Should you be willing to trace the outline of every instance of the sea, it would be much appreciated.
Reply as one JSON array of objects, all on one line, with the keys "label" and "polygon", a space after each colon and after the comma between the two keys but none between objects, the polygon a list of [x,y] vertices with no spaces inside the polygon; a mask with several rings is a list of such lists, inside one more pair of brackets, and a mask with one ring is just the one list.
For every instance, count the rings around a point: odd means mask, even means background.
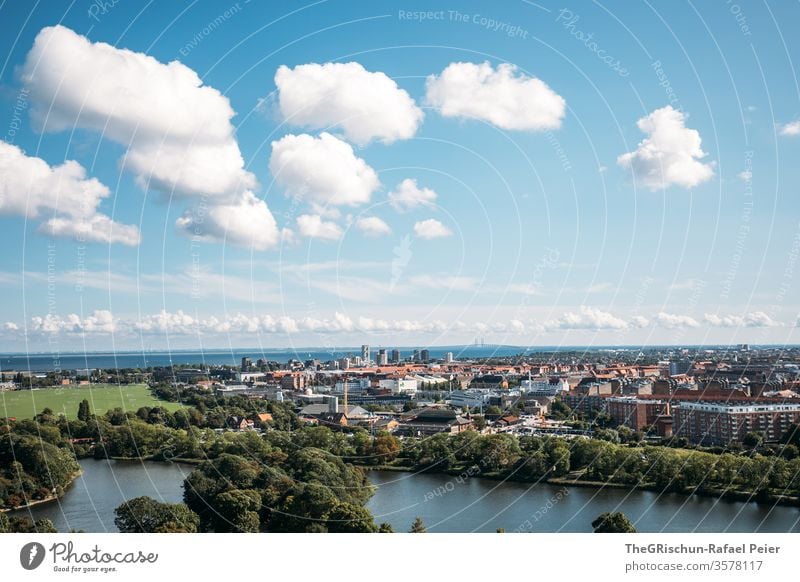
[{"label": "sea", "polygon": [[[238,366],[245,356],[255,361],[261,359],[283,363],[293,360],[318,360],[323,362],[361,354],[360,346],[335,348],[287,348],[277,349],[251,348],[157,351],[106,351],[47,353],[41,352],[19,353],[0,353],[0,371],[17,371],[44,372],[66,370],[163,367],[175,365],[193,365],[204,366],[227,365]],[[455,359],[465,360],[495,357],[506,357],[556,351],[579,351],[585,348],[575,347],[538,346],[534,348],[516,346],[476,344],[476,345],[442,346],[422,348],[398,348],[402,359],[411,356],[415,349],[428,349],[431,359],[443,359],[449,351]],[[372,347],[372,355],[377,354],[377,348]],[[598,350],[597,346],[590,349]]]}]

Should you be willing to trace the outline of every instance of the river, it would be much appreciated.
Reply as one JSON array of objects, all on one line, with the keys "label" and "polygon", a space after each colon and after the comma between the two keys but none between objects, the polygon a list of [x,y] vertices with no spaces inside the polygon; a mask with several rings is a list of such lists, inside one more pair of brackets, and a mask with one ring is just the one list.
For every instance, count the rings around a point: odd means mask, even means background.
[{"label": "river", "polygon": [[[800,532],[800,509],[792,507],[763,505],[702,497],[616,489],[567,488],[546,484],[529,484],[473,478],[460,479],[447,475],[373,471],[369,473],[369,481],[378,487],[367,506],[374,514],[376,523],[389,522],[397,532],[407,531],[417,516],[421,517],[430,532],[494,532],[500,527],[509,532],[590,532],[592,520],[605,511],[624,511],[642,532]],[[81,461],[83,472],[60,500],[17,511],[37,519],[50,518],[59,531],[115,532],[114,510],[123,500],[145,495],[164,502],[176,503],[182,501],[182,481],[192,468],[188,465],[147,462],[127,462],[86,459]]]}]

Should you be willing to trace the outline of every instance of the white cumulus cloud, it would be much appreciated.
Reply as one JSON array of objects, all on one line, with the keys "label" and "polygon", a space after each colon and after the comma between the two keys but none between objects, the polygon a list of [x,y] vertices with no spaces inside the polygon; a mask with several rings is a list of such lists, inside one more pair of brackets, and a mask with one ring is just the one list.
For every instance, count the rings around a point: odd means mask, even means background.
[{"label": "white cumulus cloud", "polygon": [[787,136],[795,136],[800,135],[800,121],[794,121],[785,124],[781,126],[779,131],[780,135]]},{"label": "white cumulus cloud", "polygon": [[386,222],[379,218],[374,216],[362,217],[356,220],[355,227],[361,231],[367,236],[376,237],[391,234],[392,230],[390,226]]},{"label": "white cumulus cloud", "polygon": [[402,212],[409,211],[418,207],[433,207],[437,198],[436,192],[429,188],[420,188],[415,179],[404,179],[393,191],[388,194],[388,199],[391,206],[396,210]]},{"label": "white cumulus cloud", "polygon": [[710,325],[716,327],[778,327],[783,324],[772,319],[769,315],[762,311],[755,311],[757,312],[748,313],[744,315],[728,315],[704,314],[704,321]]},{"label": "white cumulus cloud", "polygon": [[22,69],[22,79],[32,98],[31,114],[39,129],[50,132],[69,130],[78,127],[97,131],[128,148],[123,164],[134,171],[142,184],[150,184],[164,191],[190,195],[229,196],[255,186],[255,177],[245,169],[231,122],[234,112],[227,98],[214,88],[204,85],[196,72],[177,61],[165,64],[148,55],[99,42],[95,43],[61,25],[41,29]]},{"label": "white cumulus cloud", "polygon": [[299,233],[303,236],[311,238],[317,238],[325,240],[339,240],[343,234],[342,230],[336,223],[328,221],[323,221],[319,215],[302,215],[297,218],[297,224]]},{"label": "white cumulus cloud", "polygon": [[414,224],[414,232],[419,238],[428,239],[442,238],[451,236],[453,234],[451,230],[439,221],[435,219],[429,219],[417,222]]},{"label": "white cumulus cloud", "polygon": [[137,226],[122,224],[97,211],[102,200],[110,195],[109,189],[95,178],[87,178],[85,169],[78,162],[70,160],[58,166],[51,166],[43,159],[27,155],[17,146],[0,141],[0,213],[36,218],[46,215],[52,217],[40,226],[39,231],[54,237],[68,237],[87,242],[118,243],[134,246],[140,243],[140,233]]},{"label": "white cumulus cloud", "polygon": [[520,73],[515,65],[503,63],[494,68],[488,63],[454,62],[447,66],[440,75],[429,75],[426,84],[426,102],[446,117],[474,118],[486,121],[504,130],[546,130],[559,128],[565,112],[565,100],[540,79]]},{"label": "white cumulus cloud", "polygon": [[239,246],[263,250],[274,247],[281,239],[281,233],[264,200],[259,199],[250,191],[243,193],[240,200],[229,204],[220,204],[212,205],[207,208],[199,207],[188,210],[175,223],[181,233],[191,237],[219,242],[224,241]]},{"label": "white cumulus cloud", "polygon": [[708,180],[714,175],[713,164],[700,162],[707,155],[701,148],[701,139],[699,131],[685,127],[686,117],[684,113],[667,105],[638,120],[637,125],[648,137],[641,141],[635,151],[620,155],[617,160],[620,166],[631,171],[637,183],[641,184],[646,188],[654,191],[675,185],[690,189]]},{"label": "white cumulus cloud", "polygon": [[599,309],[586,306],[581,306],[579,312],[567,312],[557,319],[545,322],[544,328],[548,330],[585,330],[624,329],[628,327],[628,323],[623,319],[616,316],[610,313]]},{"label": "white cumulus cloud", "polygon": [[283,65],[278,68],[274,79],[278,90],[278,105],[283,120],[290,124],[317,129],[340,128],[349,141],[362,145],[376,139],[387,143],[413,137],[424,116],[423,112],[405,90],[401,89],[392,79],[382,72],[370,72],[357,62],[320,64],[314,63],[299,65],[292,69]]},{"label": "white cumulus cloud", "polygon": [[355,206],[369,202],[371,195],[380,185],[377,173],[362,159],[356,156],[351,145],[324,131],[318,138],[307,134],[287,135],[272,144],[272,152],[269,164],[270,170],[277,182],[285,188],[288,195],[302,201],[323,206],[330,205]]},{"label": "white cumulus cloud", "polygon": [[[31,115],[36,128],[47,133],[81,128],[97,132],[127,148],[120,166],[133,172],[140,186],[204,202],[187,212],[194,215],[206,211],[217,224],[209,224],[204,240],[221,240],[220,232],[227,229],[229,242],[268,249],[267,240],[275,240],[274,219],[264,203],[255,208],[253,191],[258,185],[255,176],[246,169],[231,120],[235,114],[227,97],[215,88],[205,85],[195,71],[177,61],[163,63],[148,55],[99,42],[95,43],[61,25],[44,28],[39,32],[22,68],[21,78],[31,97]],[[49,225],[54,232],[77,230],[58,223]],[[263,229],[266,234],[254,236],[255,229]],[[185,217],[176,224],[180,228],[186,225]],[[261,223],[255,228],[252,223],[258,219]],[[96,220],[94,226],[105,226]]]},{"label": "white cumulus cloud", "polygon": [[659,326],[670,329],[690,327],[693,328],[699,327],[700,324],[693,318],[686,315],[672,314],[664,312],[659,312],[656,317],[656,322]]}]

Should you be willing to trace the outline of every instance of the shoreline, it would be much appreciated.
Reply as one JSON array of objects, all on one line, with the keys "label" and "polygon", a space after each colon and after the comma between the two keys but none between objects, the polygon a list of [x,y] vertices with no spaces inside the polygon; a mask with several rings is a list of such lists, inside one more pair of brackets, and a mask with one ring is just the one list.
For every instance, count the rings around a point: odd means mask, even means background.
[{"label": "shoreline", "polygon": [[[660,495],[667,494],[674,494],[689,498],[697,496],[727,501],[791,507],[800,507],[800,498],[786,495],[771,495],[760,500],[758,492],[747,492],[735,490],[716,490],[702,491],[696,490],[689,492],[657,490],[654,485],[644,484],[637,486],[632,486],[621,483],[613,483],[565,478],[561,477],[539,479],[540,483],[556,486],[600,489],[607,488],[631,491],[649,491]],[[367,466],[355,465],[367,471],[404,472],[437,475],[458,476],[470,468],[456,470],[444,470],[416,469],[405,467],[385,465]],[[484,479],[496,481],[508,481],[516,483],[533,483],[530,481],[488,473],[470,476],[469,479]]]},{"label": "shoreline", "polygon": [[26,509],[47,503],[51,503],[58,500],[67,494],[68,491],[74,483],[83,473],[82,469],[80,469],[71,476],[69,482],[63,487],[63,491],[61,495],[53,494],[43,499],[31,501],[23,505],[12,508],[4,508],[0,509],[0,512],[6,513],[10,513]]}]

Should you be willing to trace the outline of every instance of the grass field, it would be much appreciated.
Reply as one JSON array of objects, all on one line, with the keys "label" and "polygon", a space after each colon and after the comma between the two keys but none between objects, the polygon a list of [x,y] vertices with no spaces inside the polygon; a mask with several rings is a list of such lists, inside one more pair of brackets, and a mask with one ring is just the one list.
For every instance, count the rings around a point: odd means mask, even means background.
[{"label": "grass field", "polygon": [[88,386],[76,386],[5,392],[0,392],[0,417],[32,418],[46,407],[52,409],[55,414],[63,413],[70,419],[76,419],[79,403],[84,399],[88,399],[92,413],[103,414],[108,410],[118,407],[134,412],[143,406],[161,406],[170,410],[177,410],[182,404],[162,401],[153,397],[147,386],[143,384],[121,385],[95,384]]}]

